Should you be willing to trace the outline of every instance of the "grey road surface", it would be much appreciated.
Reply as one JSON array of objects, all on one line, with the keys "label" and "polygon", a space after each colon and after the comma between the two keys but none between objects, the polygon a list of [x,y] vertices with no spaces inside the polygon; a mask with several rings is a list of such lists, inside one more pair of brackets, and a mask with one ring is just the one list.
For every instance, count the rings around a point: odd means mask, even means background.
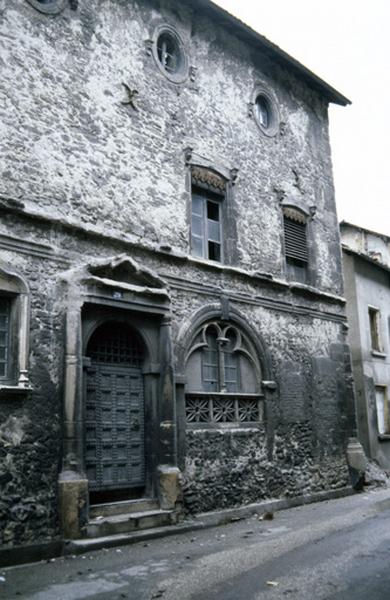
[{"label": "grey road surface", "polygon": [[221,527],[199,531],[120,548],[100,551],[80,556],[71,556],[39,563],[0,570],[0,597],[9,600],[76,600],[86,598],[100,600],[151,600],[157,598],[164,600],[390,600],[390,489],[364,493],[341,499],[306,506],[275,513],[273,520],[262,520],[260,515]]}]

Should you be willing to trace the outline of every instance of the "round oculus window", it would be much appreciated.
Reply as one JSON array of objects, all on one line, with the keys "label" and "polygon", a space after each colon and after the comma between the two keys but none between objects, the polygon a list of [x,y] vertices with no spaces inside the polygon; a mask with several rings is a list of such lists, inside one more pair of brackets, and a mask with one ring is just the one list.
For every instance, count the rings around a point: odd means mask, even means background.
[{"label": "round oculus window", "polygon": [[176,83],[182,82],[187,78],[188,72],[188,64],[186,55],[183,44],[179,36],[174,29],[166,25],[161,27],[155,32],[153,50],[153,55],[158,67],[168,79]]},{"label": "round oculus window", "polygon": [[275,100],[271,96],[270,94],[262,90],[256,92],[254,96],[253,108],[253,112],[256,122],[260,129],[265,135],[272,136],[276,135],[279,129],[279,115]]},{"label": "round oculus window", "polygon": [[180,49],[178,45],[177,40],[167,32],[163,32],[158,38],[157,43],[157,52],[159,61],[164,70],[168,73],[177,73],[179,69],[180,65]]},{"label": "round oculus window", "polygon": [[65,7],[67,0],[27,0],[31,5],[39,11],[44,13],[51,14],[56,14],[62,11]]}]

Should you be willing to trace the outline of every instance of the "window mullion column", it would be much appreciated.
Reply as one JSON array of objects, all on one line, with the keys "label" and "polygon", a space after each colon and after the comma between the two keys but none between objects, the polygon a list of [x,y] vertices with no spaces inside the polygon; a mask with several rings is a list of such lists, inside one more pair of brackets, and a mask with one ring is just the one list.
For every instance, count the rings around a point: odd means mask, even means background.
[{"label": "window mullion column", "polygon": [[226,386],[225,371],[225,355],[222,348],[223,346],[223,342],[217,339],[218,343],[218,359],[219,381],[219,391],[225,393],[227,392]]}]

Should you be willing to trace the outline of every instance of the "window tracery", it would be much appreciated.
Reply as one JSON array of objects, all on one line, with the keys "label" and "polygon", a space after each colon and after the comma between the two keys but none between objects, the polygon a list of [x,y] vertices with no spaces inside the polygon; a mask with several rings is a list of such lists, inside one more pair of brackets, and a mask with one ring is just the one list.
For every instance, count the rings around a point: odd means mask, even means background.
[{"label": "window tracery", "polygon": [[233,324],[221,321],[212,321],[202,326],[195,338],[187,362],[186,419],[188,424],[212,423],[217,424],[232,423],[241,424],[256,423],[262,420],[263,412],[263,402],[260,386],[261,377],[260,368],[254,349],[247,336]]}]

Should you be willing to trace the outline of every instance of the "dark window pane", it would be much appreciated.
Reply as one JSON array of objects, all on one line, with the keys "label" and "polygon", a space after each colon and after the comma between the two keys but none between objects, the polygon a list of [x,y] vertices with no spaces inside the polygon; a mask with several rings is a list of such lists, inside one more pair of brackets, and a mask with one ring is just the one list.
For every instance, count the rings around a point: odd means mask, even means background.
[{"label": "dark window pane", "polygon": [[269,128],[270,118],[270,111],[268,102],[264,96],[259,95],[256,100],[255,108],[258,120],[260,124],[265,128]]},{"label": "dark window pane", "polygon": [[208,243],[208,256],[209,260],[213,260],[219,262],[221,261],[221,249],[220,244],[210,241]]},{"label": "dark window pane", "polygon": [[174,73],[178,70],[179,66],[180,53],[176,42],[173,37],[169,34],[164,33],[160,35],[157,44],[157,52],[159,60],[162,65],[166,71]]},{"label": "dark window pane", "polygon": [[220,214],[219,216],[220,208],[219,203],[208,201],[207,204],[207,218],[212,220],[215,221],[219,221],[220,219]]}]

